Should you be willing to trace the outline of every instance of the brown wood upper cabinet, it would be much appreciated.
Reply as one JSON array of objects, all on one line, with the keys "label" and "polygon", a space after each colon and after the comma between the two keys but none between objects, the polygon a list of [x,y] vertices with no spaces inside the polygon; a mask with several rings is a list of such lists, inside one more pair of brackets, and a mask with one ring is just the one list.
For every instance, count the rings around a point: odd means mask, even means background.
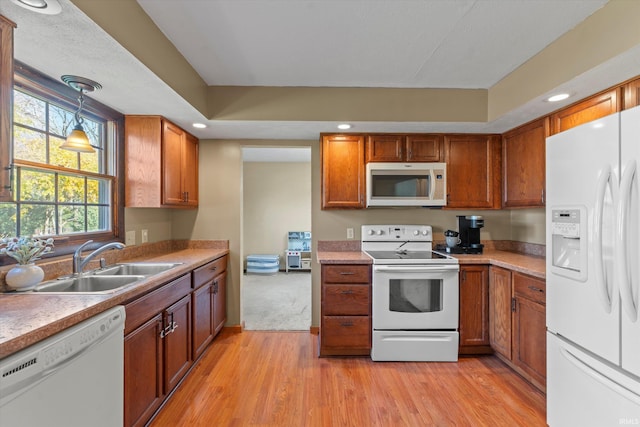
[{"label": "brown wood upper cabinet", "polygon": [[360,209],[365,207],[365,140],[363,135],[321,135],[321,155],[322,209],[343,208]]},{"label": "brown wood upper cabinet", "polygon": [[445,161],[447,165],[447,208],[468,209],[472,208],[487,209],[499,209],[501,205],[501,140],[500,135],[459,134],[461,135],[444,135],[444,147]]},{"label": "brown wood upper cabinet", "polygon": [[442,149],[443,139],[442,135],[417,134],[413,135],[402,135],[380,134],[378,135],[368,135],[366,143],[366,162],[440,162]]},{"label": "brown wood upper cabinet", "polygon": [[198,139],[161,116],[125,116],[125,153],[126,183],[125,206],[130,207],[169,207],[194,208],[198,206]]},{"label": "brown wood upper cabinet", "polygon": [[628,109],[640,105],[640,79],[636,79],[628,83],[623,87],[624,93],[624,109]]},{"label": "brown wood upper cabinet", "polygon": [[620,111],[621,107],[620,96],[622,89],[618,87],[588,98],[554,113],[550,117],[551,134],[556,134],[561,132]]},{"label": "brown wood upper cabinet", "polygon": [[11,21],[0,15],[0,201],[12,201],[11,175],[12,173],[11,165],[12,137],[13,133],[12,129],[13,115],[13,67],[14,61],[13,52],[13,32],[16,25]]},{"label": "brown wood upper cabinet", "polygon": [[502,208],[510,208],[545,207],[544,195],[545,187],[545,140],[549,133],[548,118],[543,118],[512,130],[503,135],[502,148]]}]

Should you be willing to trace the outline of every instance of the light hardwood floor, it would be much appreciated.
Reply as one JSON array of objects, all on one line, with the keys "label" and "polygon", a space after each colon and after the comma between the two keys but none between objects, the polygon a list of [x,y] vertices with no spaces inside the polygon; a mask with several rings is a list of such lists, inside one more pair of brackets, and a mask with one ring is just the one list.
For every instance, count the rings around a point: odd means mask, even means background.
[{"label": "light hardwood floor", "polygon": [[223,330],[195,368],[155,419],[151,426],[354,426],[545,426],[545,396],[492,356],[462,358],[456,363],[373,362],[367,358],[317,358],[317,336],[306,332],[277,332],[245,331],[241,333]]}]

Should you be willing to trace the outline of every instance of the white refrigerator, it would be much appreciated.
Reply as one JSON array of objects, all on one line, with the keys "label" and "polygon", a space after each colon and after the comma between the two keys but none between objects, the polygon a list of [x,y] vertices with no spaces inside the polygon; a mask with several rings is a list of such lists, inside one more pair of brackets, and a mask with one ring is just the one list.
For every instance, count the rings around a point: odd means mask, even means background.
[{"label": "white refrigerator", "polygon": [[546,184],[547,188],[546,223],[547,335],[547,422],[551,427],[640,425],[640,321],[637,314],[640,304],[640,253],[638,249],[640,238],[640,179],[640,106],[576,127],[546,139]]}]

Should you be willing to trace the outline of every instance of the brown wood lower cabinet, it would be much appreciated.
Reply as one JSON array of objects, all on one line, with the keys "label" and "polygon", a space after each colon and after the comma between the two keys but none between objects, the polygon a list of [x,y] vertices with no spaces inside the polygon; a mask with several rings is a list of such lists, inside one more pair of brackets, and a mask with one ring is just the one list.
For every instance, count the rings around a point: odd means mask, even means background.
[{"label": "brown wood lower cabinet", "polygon": [[164,391],[166,395],[175,387],[188,371],[192,363],[191,334],[191,295],[186,295],[164,311],[166,316],[165,325],[170,328],[164,337],[165,341],[164,350]]},{"label": "brown wood lower cabinet", "polygon": [[513,276],[514,300],[513,306],[512,361],[521,372],[539,388],[543,391],[546,386],[546,287],[545,281],[514,272]]},{"label": "brown wood lower cabinet", "polygon": [[194,290],[192,294],[193,314],[193,359],[195,360],[199,357],[223,326],[226,321],[226,275],[227,255],[193,270],[193,286]]},{"label": "brown wood lower cabinet", "polygon": [[125,378],[124,395],[125,403],[124,426],[140,426],[145,424],[159,407],[164,399],[163,382],[163,342],[160,336],[162,329],[162,314],[160,313],[124,337],[124,374]]},{"label": "brown wood lower cabinet", "polygon": [[492,352],[489,340],[489,267],[485,265],[461,265],[459,276],[459,335],[459,354],[484,354]]},{"label": "brown wood lower cabinet", "polygon": [[490,337],[491,347],[498,353],[511,360],[511,277],[511,271],[500,267],[491,266],[489,271],[490,277],[489,303],[490,319]]},{"label": "brown wood lower cabinet", "polygon": [[124,347],[124,427],[146,425],[167,398],[187,374],[197,360],[226,322],[226,266],[228,257],[226,255],[176,279],[125,305],[126,313]]},{"label": "brown wood lower cabinet", "polygon": [[540,390],[545,392],[546,384],[546,288],[545,281],[525,274],[499,267],[491,266],[489,275],[490,325],[490,336],[491,346],[497,355]]},{"label": "brown wood lower cabinet", "polygon": [[187,274],[126,305],[125,336],[125,426],[133,426],[144,425],[155,412],[166,396],[185,374],[191,364],[190,336],[191,331],[189,294],[191,290],[191,274]]},{"label": "brown wood lower cabinet", "polygon": [[343,355],[369,355],[371,348],[371,269],[370,265],[345,264],[321,265],[322,285],[320,341],[319,350],[320,356]]}]

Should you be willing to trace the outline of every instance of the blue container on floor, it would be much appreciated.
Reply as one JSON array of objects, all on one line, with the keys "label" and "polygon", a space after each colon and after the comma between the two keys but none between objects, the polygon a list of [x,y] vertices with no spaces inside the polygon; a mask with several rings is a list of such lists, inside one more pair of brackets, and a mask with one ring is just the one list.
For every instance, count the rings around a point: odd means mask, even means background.
[{"label": "blue container on floor", "polygon": [[278,273],[279,269],[279,255],[272,255],[269,254],[265,255],[247,255],[247,264],[246,271],[247,273],[268,274],[274,274]]}]

